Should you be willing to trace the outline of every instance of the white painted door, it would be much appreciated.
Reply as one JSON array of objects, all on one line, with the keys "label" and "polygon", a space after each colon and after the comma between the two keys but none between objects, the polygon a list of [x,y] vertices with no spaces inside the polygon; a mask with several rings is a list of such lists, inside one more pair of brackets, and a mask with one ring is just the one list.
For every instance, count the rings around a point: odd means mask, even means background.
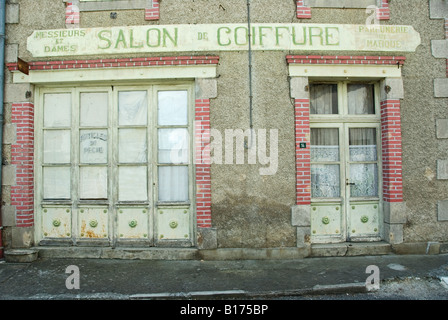
[{"label": "white painted door", "polygon": [[311,129],[311,194],[312,198],[311,213],[311,234],[313,241],[319,243],[349,241],[370,241],[379,240],[380,234],[380,176],[379,129],[378,125],[372,124],[346,123],[328,123],[324,124],[314,124]]}]

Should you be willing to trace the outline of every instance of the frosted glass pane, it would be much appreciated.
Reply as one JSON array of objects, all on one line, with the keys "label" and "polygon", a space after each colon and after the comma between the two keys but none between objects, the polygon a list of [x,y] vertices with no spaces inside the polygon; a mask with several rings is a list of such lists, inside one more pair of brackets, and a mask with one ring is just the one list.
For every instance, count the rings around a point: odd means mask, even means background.
[{"label": "frosted glass pane", "polygon": [[188,163],[189,155],[189,143],[188,130],[184,128],[179,128],[177,129],[159,129],[159,146],[158,144],[159,152],[159,163],[174,163],[172,164]]},{"label": "frosted glass pane", "polygon": [[348,114],[355,114],[359,115],[364,114],[375,114],[374,105],[374,89],[373,85],[369,84],[347,84],[348,98]]},{"label": "frosted glass pane", "polygon": [[80,120],[80,126],[107,126],[108,102],[108,92],[96,92],[94,93],[81,93]]},{"label": "frosted glass pane", "polygon": [[54,94],[44,94],[44,127],[56,127],[71,126],[71,93],[58,93]]},{"label": "frosted glass pane", "polygon": [[186,125],[188,122],[187,118],[188,102],[188,95],[187,91],[158,91],[158,121],[159,125]]},{"label": "frosted glass pane", "polygon": [[79,188],[80,192],[80,199],[107,199],[107,185],[108,181],[107,176],[107,167],[92,167],[80,167],[80,184]]},{"label": "frosted glass pane", "polygon": [[147,190],[147,166],[119,166],[119,201],[145,201],[148,199]]},{"label": "frosted glass pane", "polygon": [[339,161],[339,132],[337,128],[311,128],[311,161]]},{"label": "frosted glass pane", "polygon": [[350,196],[355,197],[378,196],[378,169],[376,164],[350,164],[350,182],[355,184],[350,186]]},{"label": "frosted glass pane", "polygon": [[312,197],[340,197],[340,180],[339,165],[311,165],[311,191]]},{"label": "frosted glass pane", "polygon": [[44,199],[70,199],[70,185],[71,181],[70,176],[70,167],[43,167],[43,193]]},{"label": "frosted glass pane", "polygon": [[147,125],[147,91],[123,91],[119,93],[119,125]]},{"label": "frosted glass pane", "polygon": [[164,166],[159,168],[159,172],[158,176],[159,182],[159,201],[188,201],[189,197],[188,188],[188,166]]},{"label": "frosted glass pane", "polygon": [[147,146],[146,129],[119,129],[119,162],[124,163],[141,163],[147,161]]},{"label": "frosted glass pane", "polygon": [[107,153],[108,135],[106,129],[100,129],[98,130],[80,130],[80,162],[86,164],[99,163],[107,163]]},{"label": "frosted glass pane", "polygon": [[44,163],[53,164],[70,163],[70,130],[44,130],[44,150],[43,157]]},{"label": "frosted glass pane", "polygon": [[350,161],[377,161],[376,135],[376,128],[351,128],[349,132],[349,145]]}]

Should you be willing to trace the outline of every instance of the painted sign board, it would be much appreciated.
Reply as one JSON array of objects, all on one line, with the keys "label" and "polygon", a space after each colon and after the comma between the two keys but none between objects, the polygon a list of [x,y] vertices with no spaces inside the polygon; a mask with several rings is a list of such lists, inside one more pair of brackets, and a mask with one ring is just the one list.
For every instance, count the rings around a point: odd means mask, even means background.
[{"label": "painted sign board", "polygon": [[248,50],[250,40],[252,50],[318,51],[360,51],[393,52],[414,52],[421,41],[419,33],[414,30],[412,26],[406,26],[327,24],[304,24],[300,23],[280,24],[259,23],[251,25],[250,32],[247,24],[216,24],[145,26],[130,26],[103,28],[90,28],[47,30],[37,30],[28,38],[27,47],[34,57],[74,56],[135,53],[184,52],[219,51],[229,51]]}]

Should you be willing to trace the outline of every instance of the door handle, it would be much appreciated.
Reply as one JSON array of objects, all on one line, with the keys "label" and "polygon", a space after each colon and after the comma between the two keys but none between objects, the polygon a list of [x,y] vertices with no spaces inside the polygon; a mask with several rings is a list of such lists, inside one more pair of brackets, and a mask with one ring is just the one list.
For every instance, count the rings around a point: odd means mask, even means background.
[{"label": "door handle", "polygon": [[346,181],[346,185],[355,185],[355,183],[351,182],[349,182],[348,178]]}]

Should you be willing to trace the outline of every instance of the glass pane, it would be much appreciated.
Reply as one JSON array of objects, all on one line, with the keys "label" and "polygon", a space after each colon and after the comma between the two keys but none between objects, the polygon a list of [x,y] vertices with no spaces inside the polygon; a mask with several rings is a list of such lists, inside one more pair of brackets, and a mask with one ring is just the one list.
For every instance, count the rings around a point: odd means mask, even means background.
[{"label": "glass pane", "polygon": [[311,128],[311,161],[339,161],[339,130],[336,128]]},{"label": "glass pane", "polygon": [[349,131],[349,145],[350,161],[376,161],[377,159],[376,133],[376,128],[350,128]]},{"label": "glass pane", "polygon": [[70,186],[71,180],[69,167],[43,167],[43,193],[44,199],[70,199],[70,192],[71,188]]},{"label": "glass pane", "polygon": [[188,182],[188,166],[164,166],[159,168],[159,172],[158,176],[159,182],[159,201],[189,201]]},{"label": "glass pane", "polygon": [[80,126],[107,126],[108,100],[108,94],[109,93],[105,92],[93,93],[81,93],[80,120]]},{"label": "glass pane", "polygon": [[124,163],[141,163],[147,161],[147,152],[146,129],[142,128],[143,129],[119,129],[119,162]]},{"label": "glass pane", "polygon": [[131,91],[127,92],[123,91],[119,93],[119,125],[147,125],[147,91]]},{"label": "glass pane", "polygon": [[340,197],[340,176],[339,165],[311,165],[311,193],[312,197]]},{"label": "glass pane", "polygon": [[53,164],[70,163],[70,130],[44,130],[44,145],[43,162],[48,164],[53,163]]},{"label": "glass pane", "polygon": [[189,151],[188,134],[188,130],[184,128],[179,128],[175,129],[159,129],[159,146],[158,144],[159,152],[159,163],[172,163],[177,164],[184,163],[188,163]]},{"label": "glass pane", "polygon": [[107,199],[107,185],[108,181],[107,172],[107,167],[81,167],[80,170],[80,187],[79,185],[81,199]]},{"label": "glass pane", "polygon": [[310,86],[310,114],[338,114],[338,103],[337,84],[315,84]]},{"label": "glass pane", "polygon": [[363,114],[375,114],[374,105],[374,86],[371,84],[348,84],[347,88],[348,94],[348,114],[354,114],[358,115]]},{"label": "glass pane", "polygon": [[107,163],[107,153],[108,135],[106,129],[99,129],[95,130],[80,130],[80,162],[85,164],[100,163]]},{"label": "glass pane", "polygon": [[158,91],[158,125],[187,125],[188,121],[187,115],[188,105],[188,95],[187,91]]},{"label": "glass pane", "polygon": [[147,166],[119,166],[119,201],[145,201],[148,199],[147,190]]},{"label": "glass pane", "polygon": [[350,191],[351,197],[359,197],[378,196],[378,171],[377,164],[350,164],[350,182],[355,183],[355,184],[350,186]]},{"label": "glass pane", "polygon": [[44,94],[44,127],[71,127],[71,93],[58,93],[56,94]]}]

